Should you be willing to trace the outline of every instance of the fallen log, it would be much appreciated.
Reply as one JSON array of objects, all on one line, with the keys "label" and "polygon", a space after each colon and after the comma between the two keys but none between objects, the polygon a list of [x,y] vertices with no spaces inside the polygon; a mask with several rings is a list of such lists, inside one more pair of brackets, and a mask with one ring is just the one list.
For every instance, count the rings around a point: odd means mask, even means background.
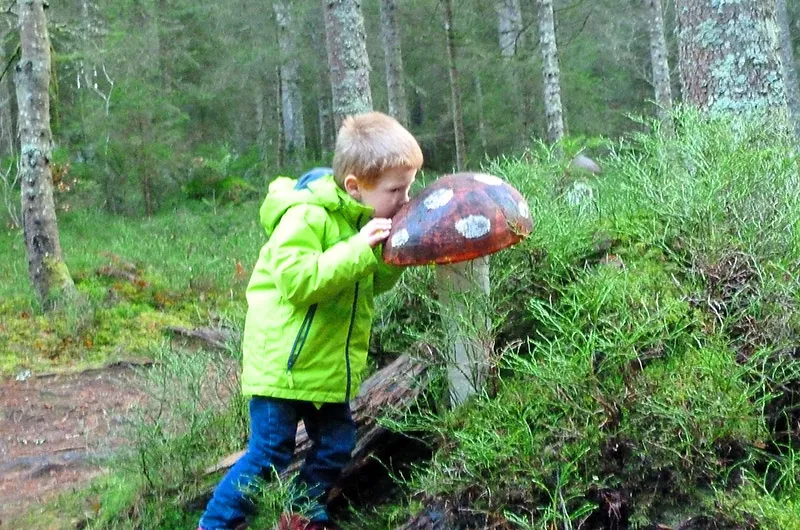
[{"label": "fallen log", "polygon": [[[407,355],[402,355],[391,363],[374,374],[363,382],[359,394],[351,403],[352,416],[357,428],[357,441],[351,460],[342,473],[340,481],[354,474],[368,462],[374,448],[373,444],[381,435],[387,433],[387,429],[378,424],[378,417],[392,409],[404,410],[410,407],[426,386],[425,374],[426,368],[420,360],[411,358]],[[292,462],[283,475],[289,475],[299,469],[311,444],[304,426],[301,421],[296,438],[296,450]],[[205,470],[206,475],[229,469],[245,454],[246,449],[227,456]],[[189,501],[189,505],[195,506],[204,503],[210,497],[210,491]],[[328,499],[338,496],[338,490],[333,490]]]},{"label": "fallen log", "polygon": [[234,339],[234,334],[226,329],[222,328],[202,327],[193,329],[177,326],[169,326],[165,329],[172,333],[188,338],[196,339],[203,342],[213,349],[225,350],[229,342]]}]

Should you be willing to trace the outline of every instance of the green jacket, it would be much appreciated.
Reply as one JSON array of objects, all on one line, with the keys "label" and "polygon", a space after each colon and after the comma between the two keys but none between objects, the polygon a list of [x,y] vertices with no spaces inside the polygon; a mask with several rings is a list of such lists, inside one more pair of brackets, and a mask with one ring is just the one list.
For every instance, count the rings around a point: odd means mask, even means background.
[{"label": "green jacket", "polygon": [[380,246],[374,252],[363,239],[354,236],[371,217],[372,209],[359,203],[338,187],[330,175],[311,182],[306,189],[295,190],[295,180],[283,177],[273,181],[260,211],[261,222],[269,239],[262,248],[246,291],[248,308],[243,339],[243,362],[242,385],[244,394],[319,402],[347,402],[357,394],[366,362],[374,310],[373,296],[392,287],[403,270],[385,265],[380,257]]}]

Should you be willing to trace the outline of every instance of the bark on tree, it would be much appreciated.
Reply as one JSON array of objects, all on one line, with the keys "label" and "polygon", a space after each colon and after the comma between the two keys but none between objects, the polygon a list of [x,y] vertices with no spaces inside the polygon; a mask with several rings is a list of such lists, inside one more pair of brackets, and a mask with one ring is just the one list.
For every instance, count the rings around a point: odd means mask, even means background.
[{"label": "bark on tree", "polygon": [[366,47],[366,35],[360,0],[322,0],[328,49],[328,59],[332,91],[332,104],[336,130],[347,115],[361,114],[372,110],[372,102],[369,73],[370,65]]},{"label": "bark on tree", "polygon": [[408,115],[403,68],[400,33],[396,18],[396,0],[380,0],[380,14],[387,85],[389,114],[398,120],[404,126],[408,125]]},{"label": "bark on tree", "polygon": [[463,126],[463,114],[460,91],[458,83],[458,73],[456,55],[455,37],[453,27],[453,0],[443,0],[444,7],[443,11],[447,50],[449,75],[451,94],[451,105],[456,154],[456,167],[458,171],[462,171],[464,167],[466,152],[465,140]]},{"label": "bark on tree", "polygon": [[259,157],[262,162],[269,160],[267,155],[269,143],[266,127],[267,120],[266,118],[267,98],[265,88],[266,84],[258,83],[253,91],[254,99],[256,138],[259,151]]},{"label": "bark on tree", "polygon": [[556,143],[563,138],[565,129],[564,125],[560,83],[560,71],[556,41],[555,24],[552,0],[537,0],[538,10],[538,23],[540,47],[543,61],[543,101],[545,110],[547,129],[547,140],[551,143]]},{"label": "bark on tree", "polygon": [[[0,159],[14,151],[14,130],[11,112],[10,72],[4,72],[9,59],[5,54],[5,47],[0,44],[0,73],[3,77],[0,80]],[[10,25],[7,25],[5,19],[0,22],[0,43],[5,42],[7,36],[11,30]]]},{"label": "bark on tree", "polygon": [[[85,59],[87,58],[82,58],[79,62],[78,68],[79,70],[76,80],[77,89],[85,88],[90,89],[96,84],[97,72],[95,66]],[[81,37],[83,41],[84,50],[88,51],[90,38],[92,31],[92,24],[90,8],[90,4],[88,0],[81,0]]]},{"label": "bark on tree", "polygon": [[664,126],[672,130],[671,117],[671,111],[673,106],[672,97],[668,53],[665,36],[662,5],[661,0],[644,0],[647,11],[647,27],[650,45],[650,55],[653,85],[655,94],[655,101],[657,108],[657,115]]},{"label": "bark on tree", "polygon": [[475,73],[473,77],[475,92],[475,96],[478,113],[478,134],[483,155],[485,156],[488,150],[488,143],[486,129],[484,110],[484,102],[482,82],[478,73]]},{"label": "bark on tree", "polygon": [[277,117],[278,129],[276,137],[276,161],[277,167],[283,167],[285,162],[284,156],[285,150],[284,151],[285,136],[283,124],[282,87],[281,74],[279,65],[276,69],[277,82],[275,86],[275,97],[274,104],[275,112]]},{"label": "bark on tree", "polygon": [[678,18],[679,66],[684,101],[712,114],[732,112],[738,114],[768,110],[787,112],[783,78],[779,56],[778,34],[774,2],[720,2],[716,0],[677,0],[676,7]]},{"label": "bark on tree", "polygon": [[519,0],[498,0],[495,6],[498,17],[498,30],[501,55],[506,58],[514,58],[517,54],[517,50],[524,47],[522,14]]},{"label": "bark on tree", "polygon": [[500,53],[506,63],[509,86],[507,93],[513,100],[519,120],[521,130],[518,136],[522,144],[527,143],[527,112],[523,85],[520,78],[520,71],[513,62],[519,50],[524,49],[523,26],[522,13],[519,0],[498,0],[495,7],[498,18],[498,30]]},{"label": "bark on tree", "polygon": [[303,114],[303,103],[299,72],[300,63],[297,56],[298,36],[292,8],[293,4],[285,0],[272,0],[278,28],[278,41],[280,53],[280,70],[284,140],[285,160],[298,168],[305,158],[306,144],[305,128]]},{"label": "bark on tree", "polygon": [[[335,133],[331,105],[331,85],[329,72],[327,61],[318,61],[319,68],[318,70],[319,82],[316,88],[317,92],[317,109],[320,152],[319,159],[325,159],[334,151]],[[324,35],[322,37],[319,32],[312,32],[311,35],[312,46],[318,57],[327,57],[327,47]]]},{"label": "bark on tree", "polygon": [[780,29],[780,46],[787,102],[790,117],[795,133],[796,142],[800,143],[800,88],[798,84],[797,68],[794,56],[792,38],[789,23],[789,16],[787,10],[786,0],[776,0],[776,16],[778,25]]},{"label": "bark on tree", "polygon": [[28,261],[29,277],[40,302],[47,309],[57,305],[59,301],[74,298],[76,294],[75,286],[63,258],[58,232],[52,186],[52,172],[50,164],[52,145],[49,92],[51,59],[50,44],[42,0],[18,0],[21,56],[15,70],[19,118],[21,198],[22,202],[22,222]]}]

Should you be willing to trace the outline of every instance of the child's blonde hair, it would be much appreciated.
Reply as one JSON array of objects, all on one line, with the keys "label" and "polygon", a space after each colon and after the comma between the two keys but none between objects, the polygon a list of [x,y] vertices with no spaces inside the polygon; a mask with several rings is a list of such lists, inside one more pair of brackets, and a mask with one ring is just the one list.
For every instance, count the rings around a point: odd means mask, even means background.
[{"label": "child's blonde hair", "polygon": [[334,177],[339,186],[344,187],[344,179],[349,175],[354,175],[361,185],[369,189],[375,186],[383,173],[388,170],[399,168],[420,169],[423,162],[422,150],[416,140],[396,119],[379,112],[370,112],[364,114],[349,116],[344,119],[338,133],[333,161]]}]

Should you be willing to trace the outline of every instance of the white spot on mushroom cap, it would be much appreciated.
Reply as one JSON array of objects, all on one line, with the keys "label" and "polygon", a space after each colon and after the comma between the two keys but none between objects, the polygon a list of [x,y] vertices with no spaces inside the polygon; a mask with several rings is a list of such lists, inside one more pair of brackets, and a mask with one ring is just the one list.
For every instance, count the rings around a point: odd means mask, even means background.
[{"label": "white spot on mushroom cap", "polygon": [[403,228],[395,233],[391,238],[390,242],[393,247],[400,247],[406,244],[409,239],[409,234],[407,229]]},{"label": "white spot on mushroom cap", "polygon": [[425,206],[429,210],[433,210],[441,207],[448,203],[452,198],[454,194],[453,190],[448,188],[440,189],[433,192],[423,201]]},{"label": "white spot on mushroom cap", "polygon": [[484,216],[478,215],[471,215],[456,221],[455,226],[456,230],[463,236],[468,239],[473,239],[481,237],[485,235],[490,231],[491,223],[489,219]]},{"label": "white spot on mushroom cap", "polygon": [[530,215],[529,207],[527,203],[523,200],[521,201],[520,201],[518,205],[518,209],[520,214],[523,218],[528,219]]},{"label": "white spot on mushroom cap", "polygon": [[498,177],[492,175],[479,173],[474,175],[474,179],[484,183],[485,184],[494,186],[501,185],[504,181]]}]

